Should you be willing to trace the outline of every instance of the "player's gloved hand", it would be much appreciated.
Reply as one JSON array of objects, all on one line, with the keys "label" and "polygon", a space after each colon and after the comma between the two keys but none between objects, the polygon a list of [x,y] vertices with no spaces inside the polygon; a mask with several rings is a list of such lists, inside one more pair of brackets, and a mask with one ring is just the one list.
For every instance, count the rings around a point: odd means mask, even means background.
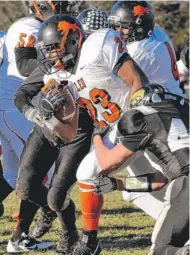
[{"label": "player's gloved hand", "polygon": [[40,109],[31,107],[27,110],[26,110],[25,114],[24,112],[26,118],[30,121],[31,121],[36,124],[42,127],[45,127],[45,123],[43,121],[42,116],[41,118],[39,110]]},{"label": "player's gloved hand", "polygon": [[110,126],[103,127],[96,125],[93,133],[93,137],[97,136],[95,135],[100,135],[102,139],[106,134],[107,134],[110,129]]},{"label": "player's gloved hand", "polygon": [[67,96],[65,91],[64,90],[64,89],[61,85],[60,87],[58,86],[53,85],[53,86],[46,90],[42,96],[39,106],[40,111],[40,115],[41,115],[43,119],[47,120],[51,118],[55,112],[56,111],[61,107],[62,107],[63,103],[64,103]]},{"label": "player's gloved hand", "polygon": [[94,181],[95,190],[94,193],[98,195],[102,195],[103,194],[108,193],[117,189],[117,183],[115,178],[107,176],[102,175],[102,176],[97,177]]}]

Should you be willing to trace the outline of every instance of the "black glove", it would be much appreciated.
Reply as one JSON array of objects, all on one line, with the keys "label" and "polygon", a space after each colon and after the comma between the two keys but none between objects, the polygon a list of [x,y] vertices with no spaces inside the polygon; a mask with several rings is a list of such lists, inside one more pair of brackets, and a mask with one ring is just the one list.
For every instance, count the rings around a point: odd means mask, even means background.
[{"label": "black glove", "polygon": [[99,135],[103,138],[108,132],[110,128],[110,126],[103,127],[96,125],[93,133],[93,137],[96,137],[94,136]]},{"label": "black glove", "polygon": [[115,178],[107,176],[102,175],[102,176],[97,177],[94,181],[95,191],[93,192],[97,195],[100,195],[113,191],[117,189],[117,183]]},{"label": "black glove", "polygon": [[52,86],[44,92],[40,101],[39,107],[40,111],[40,114],[43,119],[46,120],[50,119],[55,112],[62,106],[65,101],[66,97],[66,94],[62,86]]}]

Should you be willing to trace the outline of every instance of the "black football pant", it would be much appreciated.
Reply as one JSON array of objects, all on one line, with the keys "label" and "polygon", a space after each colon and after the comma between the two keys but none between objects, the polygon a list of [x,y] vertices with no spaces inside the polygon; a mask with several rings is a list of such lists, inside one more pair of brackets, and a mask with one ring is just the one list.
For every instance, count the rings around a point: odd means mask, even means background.
[{"label": "black football pant", "polygon": [[[21,158],[21,162],[17,185],[17,192],[20,198],[24,200],[29,200],[46,210],[48,204],[52,210],[57,212],[58,216],[62,222],[67,221],[64,212],[67,213],[70,218],[74,210],[73,203],[68,198],[68,193],[70,188],[76,181],[76,171],[81,161],[88,152],[90,148],[93,129],[93,125],[89,116],[85,113],[80,115],[77,135],[72,142],[65,143],[59,140],[56,142],[44,132],[43,128],[36,126],[30,135],[24,148]],[[49,190],[41,184],[48,171],[55,161],[55,171],[50,186]],[[66,208],[70,206],[70,210]]]},{"label": "black football pant", "polygon": [[151,251],[149,255],[183,255],[188,253],[184,253],[184,248],[182,248],[189,239],[189,176],[183,176],[174,180],[168,185],[165,198],[165,204],[163,210],[160,214],[156,222],[152,236],[152,244]]}]

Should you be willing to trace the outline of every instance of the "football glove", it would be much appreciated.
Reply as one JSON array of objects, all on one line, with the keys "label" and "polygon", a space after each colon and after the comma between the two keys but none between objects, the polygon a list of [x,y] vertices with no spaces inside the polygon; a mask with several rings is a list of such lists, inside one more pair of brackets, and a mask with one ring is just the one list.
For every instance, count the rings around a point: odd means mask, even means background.
[{"label": "football glove", "polygon": [[102,139],[106,134],[107,134],[110,129],[110,126],[103,127],[96,125],[93,133],[93,137],[97,136],[95,135],[100,135]]},{"label": "football glove", "polygon": [[39,108],[41,117],[46,120],[50,119],[59,108],[62,107],[63,103],[64,103],[66,98],[66,94],[64,91],[63,87],[56,86],[54,85],[45,91],[41,98]]},{"label": "football glove", "polygon": [[102,176],[97,177],[94,181],[95,191],[93,192],[97,195],[101,195],[107,193],[108,193],[117,189],[117,184],[116,179],[111,177],[102,175]]},{"label": "football glove", "polygon": [[42,119],[38,108],[36,108],[30,107],[24,114],[26,118],[30,121],[31,121],[36,124],[42,127],[45,127],[45,123],[43,121],[43,119]]}]

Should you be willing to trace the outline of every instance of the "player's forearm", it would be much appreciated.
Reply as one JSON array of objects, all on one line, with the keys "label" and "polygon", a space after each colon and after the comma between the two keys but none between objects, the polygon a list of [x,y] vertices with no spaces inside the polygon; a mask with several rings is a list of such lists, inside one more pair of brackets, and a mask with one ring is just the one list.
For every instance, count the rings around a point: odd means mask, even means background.
[{"label": "player's forearm", "polygon": [[107,170],[109,170],[109,173],[116,169],[121,163],[122,162],[117,162],[117,159],[110,158],[110,150],[105,146],[101,137],[97,135],[98,136],[95,136],[93,140],[95,148],[96,155],[98,162],[100,166],[103,170],[105,172]]},{"label": "player's forearm", "polygon": [[126,83],[126,84],[131,86],[131,95],[137,90],[146,85],[149,81],[147,77],[140,67],[136,64],[136,62],[132,60],[128,60],[122,65],[118,71],[118,76],[123,79]]},{"label": "player's forearm", "polygon": [[119,191],[125,190],[135,192],[144,192],[157,191],[163,188],[168,182],[167,178],[160,172],[158,171],[155,173],[151,174],[147,174],[140,176],[133,177],[119,178],[116,179],[117,185],[117,190],[121,190]]},{"label": "player's forearm", "polygon": [[167,179],[162,175],[161,177],[160,173],[155,173],[153,174],[147,174],[139,176],[135,176],[122,178],[115,178],[103,175],[98,176],[94,181],[95,191],[96,194],[100,195],[111,192],[115,190],[133,192],[149,192],[158,190],[162,188],[167,184]]},{"label": "player's forearm", "polygon": [[36,68],[28,78],[24,81],[22,85],[17,91],[14,97],[14,103],[21,113],[23,113],[32,106],[31,102],[32,98],[38,94],[41,90],[41,89],[44,85],[43,78],[44,77],[44,73],[38,68]]}]

